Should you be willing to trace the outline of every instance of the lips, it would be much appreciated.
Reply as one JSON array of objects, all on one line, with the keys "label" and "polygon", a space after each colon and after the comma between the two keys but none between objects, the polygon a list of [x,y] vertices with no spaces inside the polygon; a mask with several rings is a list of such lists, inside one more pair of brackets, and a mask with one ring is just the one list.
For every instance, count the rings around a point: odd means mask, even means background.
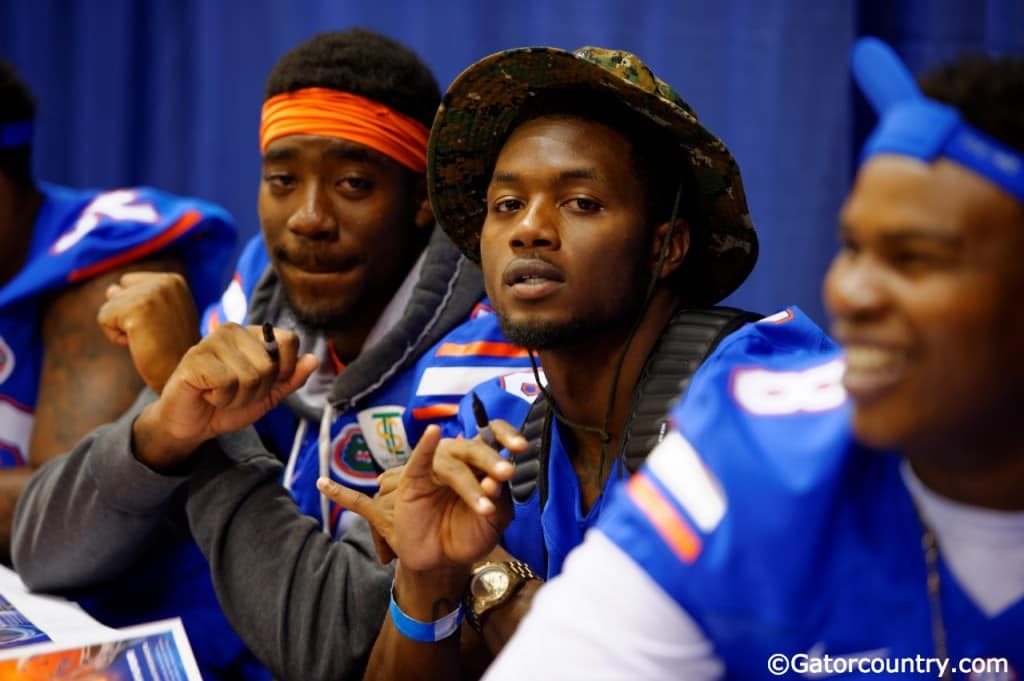
[{"label": "lips", "polygon": [[353,269],[361,263],[361,258],[356,255],[352,255],[345,257],[326,258],[318,254],[293,254],[278,248],[275,252],[275,257],[279,262],[308,274],[334,274],[343,273]]},{"label": "lips", "polygon": [[843,385],[853,399],[859,402],[867,402],[881,397],[896,386],[903,377],[907,366],[907,354],[903,349],[873,344],[847,343],[845,347],[846,351],[846,367],[843,379]]},{"label": "lips", "polygon": [[507,265],[503,273],[503,283],[512,289],[513,295],[518,298],[526,300],[533,300],[545,297],[551,294],[564,284],[565,278],[563,271],[556,266],[546,261],[536,258],[515,258]]}]

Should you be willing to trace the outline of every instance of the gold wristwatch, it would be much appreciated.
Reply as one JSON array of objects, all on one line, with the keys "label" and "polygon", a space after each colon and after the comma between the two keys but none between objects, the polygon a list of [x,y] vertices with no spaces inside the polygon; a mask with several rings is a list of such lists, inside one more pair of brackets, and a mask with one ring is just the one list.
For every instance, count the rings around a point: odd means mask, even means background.
[{"label": "gold wristwatch", "polygon": [[465,598],[465,615],[468,622],[476,631],[480,631],[489,612],[508,601],[530,579],[540,579],[527,564],[516,560],[508,561],[488,561],[477,564],[472,570],[469,584]]}]

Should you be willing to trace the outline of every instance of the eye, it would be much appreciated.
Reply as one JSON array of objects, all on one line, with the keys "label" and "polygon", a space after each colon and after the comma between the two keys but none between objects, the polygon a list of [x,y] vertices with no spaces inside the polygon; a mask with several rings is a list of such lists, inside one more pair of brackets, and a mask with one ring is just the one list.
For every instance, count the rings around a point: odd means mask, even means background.
[{"label": "eye", "polygon": [[264,174],[263,181],[273,190],[279,192],[290,190],[295,186],[297,182],[295,177],[289,173],[281,172],[274,172]]},{"label": "eye", "polygon": [[601,211],[603,207],[601,203],[585,197],[576,197],[569,200],[564,204],[574,211],[582,213],[593,213]]},{"label": "eye", "polygon": [[523,202],[516,198],[500,198],[493,203],[493,211],[499,213],[510,213],[522,208]]},{"label": "eye", "polygon": [[933,254],[921,250],[911,249],[897,249],[888,255],[888,261],[896,267],[900,269],[906,270],[925,267],[936,260]]},{"label": "eye", "polygon": [[364,194],[372,190],[374,185],[373,181],[365,177],[354,175],[349,175],[340,179],[338,183],[341,190],[347,193],[354,194]]}]

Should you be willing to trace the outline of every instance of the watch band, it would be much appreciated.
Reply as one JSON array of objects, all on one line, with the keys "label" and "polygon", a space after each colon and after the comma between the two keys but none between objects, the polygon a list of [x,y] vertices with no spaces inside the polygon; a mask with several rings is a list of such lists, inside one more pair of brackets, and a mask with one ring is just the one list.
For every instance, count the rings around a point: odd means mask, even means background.
[{"label": "watch band", "polygon": [[[530,580],[540,580],[540,578],[527,563],[515,559],[504,561],[486,561],[475,566],[471,578],[469,587],[464,598],[464,607],[465,619],[476,632],[481,632],[484,621],[491,611],[507,602],[514,595]],[[478,573],[491,566],[502,566],[514,579],[510,580],[509,586],[501,598],[485,605],[478,604],[472,593],[472,582]]]}]

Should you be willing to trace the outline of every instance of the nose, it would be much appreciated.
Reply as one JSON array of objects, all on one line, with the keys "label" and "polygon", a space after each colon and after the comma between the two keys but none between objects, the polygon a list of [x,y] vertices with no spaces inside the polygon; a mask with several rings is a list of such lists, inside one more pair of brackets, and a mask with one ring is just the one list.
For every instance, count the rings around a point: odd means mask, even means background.
[{"label": "nose", "polygon": [[867,253],[840,253],[833,261],[825,277],[823,291],[824,302],[833,318],[857,319],[874,317],[882,313],[887,305],[888,297],[885,273],[879,263]]},{"label": "nose", "polygon": [[549,205],[545,201],[538,199],[529,203],[520,213],[509,234],[509,244],[514,250],[523,249],[534,249],[538,248],[556,250],[560,247],[560,240],[557,225],[557,208]]},{"label": "nose", "polygon": [[337,225],[332,213],[326,193],[318,182],[309,182],[299,198],[298,204],[289,217],[287,223],[287,228],[292,232],[313,240],[326,240],[335,236]]}]

